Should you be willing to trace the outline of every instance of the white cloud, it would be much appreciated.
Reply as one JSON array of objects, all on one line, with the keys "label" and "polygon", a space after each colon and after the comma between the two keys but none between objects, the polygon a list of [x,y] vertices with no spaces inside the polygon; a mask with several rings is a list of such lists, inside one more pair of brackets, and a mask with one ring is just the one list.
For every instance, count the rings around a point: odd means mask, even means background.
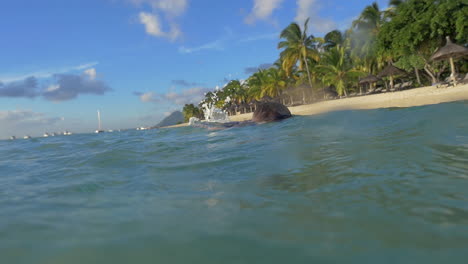
[{"label": "white cloud", "polygon": [[158,8],[166,12],[170,15],[174,16],[178,16],[182,14],[186,10],[187,6],[188,5],[187,0],[161,0],[157,1],[153,0],[153,6],[154,8]]},{"label": "white cloud", "polygon": [[158,17],[155,15],[148,13],[144,12],[140,12],[139,17],[140,23],[144,25],[145,25],[146,32],[150,35],[157,36],[164,36],[166,35],[161,28],[160,22]]},{"label": "white cloud", "polygon": [[170,16],[179,16],[185,12],[188,6],[188,1],[186,0],[132,0],[132,2],[138,5],[146,4],[150,5],[154,10],[158,9],[165,12],[166,13]]},{"label": "white cloud", "polygon": [[85,69],[84,74],[88,76],[90,80],[95,80],[97,75],[96,69],[95,68],[91,68],[86,70]]},{"label": "white cloud", "polygon": [[140,95],[140,100],[143,102],[153,102],[157,101],[157,95],[153,92],[147,92],[149,93],[144,93]]},{"label": "white cloud", "polygon": [[49,86],[46,90],[47,92],[51,92],[56,90],[60,88],[60,85],[56,84],[53,84]]},{"label": "white cloud", "polygon": [[139,17],[139,19],[140,23],[144,25],[147,34],[157,37],[164,37],[169,39],[173,41],[180,37],[181,33],[181,32],[177,24],[171,23],[170,26],[170,30],[166,33],[162,28],[162,26],[159,17],[155,14],[148,13],[144,12],[140,12]]},{"label": "white cloud", "polygon": [[[159,37],[164,37],[169,39],[173,41],[179,38],[182,34],[179,25],[175,22],[175,18],[181,15],[186,11],[188,4],[187,0],[131,0],[136,4],[140,5],[143,4],[147,4],[151,6],[153,10],[153,13],[143,12],[139,12],[139,22],[145,26],[146,33],[152,36]],[[164,15],[168,30],[165,30],[162,22],[163,20],[159,14],[163,14]]]},{"label": "white cloud", "polygon": [[245,18],[245,22],[248,24],[253,24],[255,21],[260,20],[268,20],[271,16],[275,9],[278,9],[284,0],[254,0],[254,6],[250,14]]},{"label": "white cloud", "polygon": [[314,32],[321,33],[325,33],[330,31],[336,28],[335,22],[330,19],[323,18],[317,13],[320,9],[320,4],[319,6],[318,0],[297,0],[297,11],[295,19],[296,23],[297,21],[301,26],[309,17],[310,19],[309,24],[311,28]]}]

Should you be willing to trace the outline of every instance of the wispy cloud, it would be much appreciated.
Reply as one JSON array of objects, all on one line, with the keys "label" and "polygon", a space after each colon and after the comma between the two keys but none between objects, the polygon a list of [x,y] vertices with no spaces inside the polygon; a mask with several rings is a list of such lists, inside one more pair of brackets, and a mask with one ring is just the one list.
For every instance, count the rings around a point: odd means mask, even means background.
[{"label": "wispy cloud", "polygon": [[153,92],[148,92],[144,93],[138,92],[134,92],[134,95],[138,96],[141,102],[148,103],[152,102],[153,103],[163,103],[167,102],[181,106],[187,104],[192,103],[196,104],[200,102],[204,97],[205,93],[207,93],[211,89],[200,87],[192,88],[180,91],[176,91],[172,89],[166,93],[160,94]]},{"label": "wispy cloud", "polygon": [[172,84],[179,86],[187,87],[191,87],[195,86],[200,85],[199,83],[195,82],[190,82],[186,80],[178,79],[180,80],[171,80]]},{"label": "wispy cloud", "polygon": [[279,33],[270,33],[268,34],[263,34],[247,37],[244,38],[239,40],[238,42],[241,43],[251,42],[263,40],[271,40],[278,39],[279,37]]},{"label": "wispy cloud", "polygon": [[6,138],[12,135],[19,133],[24,133],[23,135],[29,134],[38,136],[42,133],[47,131],[51,131],[51,129],[55,129],[59,126],[64,124],[63,122],[66,118],[55,116],[51,116],[47,114],[33,111],[26,109],[20,109],[14,110],[0,111],[0,138]]},{"label": "wispy cloud", "polygon": [[272,14],[274,10],[279,8],[281,4],[284,0],[254,0],[254,5],[250,14],[246,17],[244,21],[248,24],[252,24],[256,22],[258,20],[262,20],[266,21],[270,19]]},{"label": "wispy cloud", "polygon": [[308,18],[310,18],[309,25],[312,30],[317,33],[325,33],[337,28],[337,25],[333,20],[321,17],[318,12],[320,9],[320,4],[318,0],[297,0],[297,10],[296,14],[295,21],[302,25]]},{"label": "wispy cloud", "polygon": [[79,64],[79,65],[63,67],[44,70],[26,73],[21,73],[13,74],[2,76],[0,76],[0,82],[7,83],[12,82],[21,81],[29,77],[33,76],[38,79],[49,78],[56,74],[69,73],[74,71],[78,71],[89,68],[94,67],[100,63],[98,62],[87,62],[89,63]]},{"label": "wispy cloud", "polygon": [[200,51],[207,50],[224,50],[226,40],[224,39],[218,39],[218,40],[198,46],[189,48],[190,47],[185,47],[183,46],[179,47],[179,52],[183,54],[188,54]]},{"label": "wispy cloud", "polygon": [[188,54],[200,51],[207,50],[224,50],[228,43],[233,37],[234,35],[231,29],[229,28],[224,28],[225,34],[221,37],[215,40],[198,46],[192,47],[187,47],[183,46],[179,47],[179,53],[186,54]]},{"label": "wispy cloud", "polygon": [[179,47],[179,53],[186,54],[194,53],[199,51],[212,50],[223,51],[228,47],[237,44],[241,44],[258,41],[265,40],[273,40],[279,38],[279,33],[272,33],[255,35],[251,36],[247,36],[239,38],[235,36],[235,35],[230,29],[226,29],[226,34],[218,39],[208,43],[203,44],[199,46],[191,47],[187,47],[183,46]]},{"label": "wispy cloud", "polygon": [[19,124],[18,123],[41,124],[49,125],[55,123],[59,121],[64,120],[64,118],[56,117],[48,117],[43,113],[34,112],[30,110],[11,110],[9,111],[0,111],[0,123],[6,122]]}]

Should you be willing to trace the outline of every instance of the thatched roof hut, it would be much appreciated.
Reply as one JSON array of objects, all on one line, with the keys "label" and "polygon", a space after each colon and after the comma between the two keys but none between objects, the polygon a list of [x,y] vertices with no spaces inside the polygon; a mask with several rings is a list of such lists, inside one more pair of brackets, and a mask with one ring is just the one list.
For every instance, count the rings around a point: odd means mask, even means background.
[{"label": "thatched roof hut", "polygon": [[389,76],[390,80],[390,86],[392,90],[394,88],[394,84],[393,77],[399,75],[403,75],[407,73],[391,64],[390,64],[382,70],[383,71],[378,74],[379,79],[380,78]]},{"label": "thatched roof hut", "polygon": [[431,60],[440,60],[449,59],[452,74],[451,75],[455,86],[457,83],[456,76],[456,72],[454,63],[454,59],[468,55],[468,48],[452,43],[452,42],[448,36],[446,37],[447,41],[447,42],[445,46],[437,50],[437,51],[431,58]]},{"label": "thatched roof hut", "polygon": [[377,76],[371,74],[367,76],[361,79],[360,78],[359,84],[374,83],[380,80]]},{"label": "thatched roof hut", "polygon": [[379,79],[380,78],[390,76],[394,76],[406,74],[406,72],[398,68],[391,64],[390,64],[382,70],[383,71],[378,74]]},{"label": "thatched roof hut", "polygon": [[431,57],[431,60],[442,60],[446,59],[464,57],[462,56],[468,55],[468,48],[458,45],[453,43],[449,37],[446,37],[447,41],[446,45],[443,47],[437,50],[435,54]]}]

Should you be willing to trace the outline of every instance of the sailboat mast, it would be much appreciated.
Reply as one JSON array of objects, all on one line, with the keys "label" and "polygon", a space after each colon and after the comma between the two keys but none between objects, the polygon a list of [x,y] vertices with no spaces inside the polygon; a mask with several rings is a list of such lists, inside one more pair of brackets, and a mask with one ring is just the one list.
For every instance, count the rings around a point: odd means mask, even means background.
[{"label": "sailboat mast", "polygon": [[98,123],[99,127],[98,129],[100,132],[101,128],[101,122],[100,111],[99,110],[97,111],[98,117]]}]

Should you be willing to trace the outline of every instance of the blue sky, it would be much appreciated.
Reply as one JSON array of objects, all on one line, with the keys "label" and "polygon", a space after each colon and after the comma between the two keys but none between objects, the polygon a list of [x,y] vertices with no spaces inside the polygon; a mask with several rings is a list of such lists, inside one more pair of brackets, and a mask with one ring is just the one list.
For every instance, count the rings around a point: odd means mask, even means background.
[{"label": "blue sky", "polygon": [[[225,79],[246,78],[250,69],[276,61],[279,53],[276,48],[279,32],[294,20],[299,22],[311,17],[311,33],[317,36],[334,29],[345,29],[370,1],[360,0],[240,0],[233,1],[205,0],[16,0],[2,2],[0,21],[0,124],[0,138],[29,134],[38,136],[46,132],[69,130],[76,132],[91,132],[97,127],[96,110],[101,109],[104,129],[114,129],[153,125],[170,112],[182,108],[183,104],[198,101],[204,92],[225,84]],[[383,9],[388,1],[377,1]]]}]

